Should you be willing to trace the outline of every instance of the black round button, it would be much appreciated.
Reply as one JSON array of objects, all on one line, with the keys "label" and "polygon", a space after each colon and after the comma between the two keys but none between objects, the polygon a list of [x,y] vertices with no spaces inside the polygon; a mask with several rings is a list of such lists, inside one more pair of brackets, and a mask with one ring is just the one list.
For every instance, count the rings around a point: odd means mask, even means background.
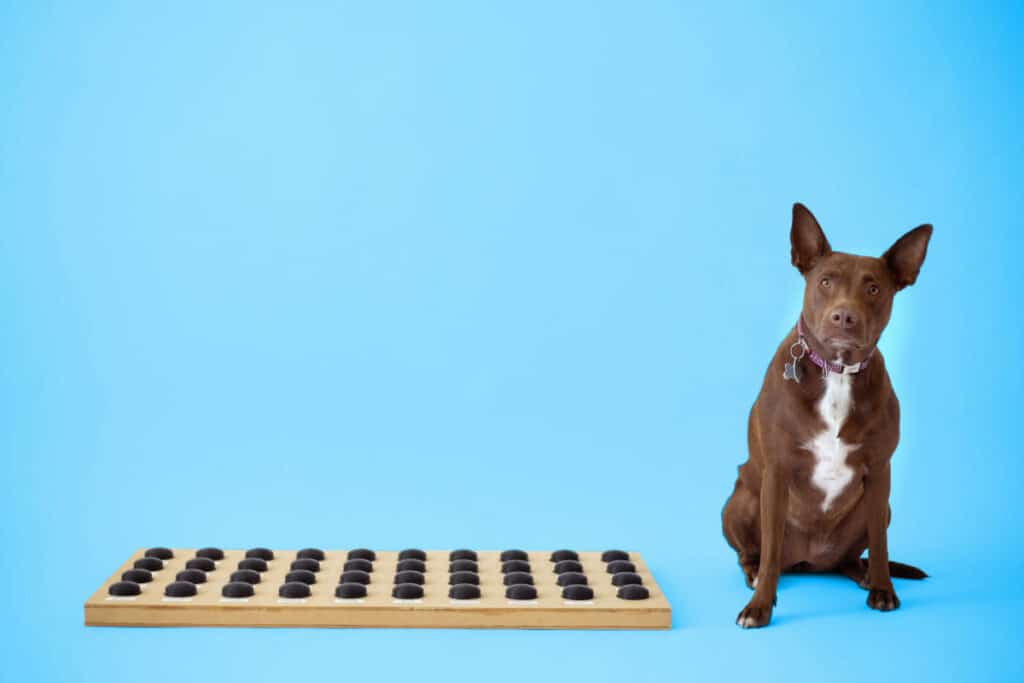
[{"label": "black round button", "polygon": [[243,582],[253,584],[257,584],[261,582],[261,576],[259,572],[249,569],[241,569],[234,572],[230,575],[230,582]]},{"label": "black round button", "polygon": [[583,567],[580,562],[573,560],[563,560],[565,561],[560,561],[554,564],[554,572],[557,574],[568,572],[583,572]]},{"label": "black round button", "polygon": [[449,561],[464,560],[478,561],[478,556],[475,551],[468,549],[459,549],[449,552]]},{"label": "black round button", "polygon": [[229,582],[222,587],[222,596],[228,598],[247,598],[253,596],[255,592],[252,584],[247,582]]},{"label": "black round button", "polygon": [[449,585],[464,584],[470,584],[479,585],[480,581],[479,575],[475,572],[463,571],[449,574]]},{"label": "black round button", "polygon": [[427,555],[423,550],[411,548],[403,550],[399,553],[398,558],[399,560],[410,559],[416,559],[426,561],[427,559]]},{"label": "black round button", "polygon": [[578,553],[574,551],[565,549],[553,551],[550,557],[550,561],[555,562],[559,562],[567,560],[573,560],[578,561],[579,559]]},{"label": "black round button", "polygon": [[198,591],[196,585],[188,581],[175,581],[167,585],[164,592],[166,596],[181,598],[195,596]]},{"label": "black round button", "polygon": [[533,585],[525,584],[515,584],[507,587],[505,592],[506,598],[514,600],[533,600],[537,598],[537,590]]},{"label": "black round button", "polygon": [[290,570],[302,570],[314,572],[320,572],[320,563],[316,559],[308,558],[301,558],[293,561],[290,566]]},{"label": "black round button", "polygon": [[238,562],[238,570],[250,570],[258,572],[263,572],[267,571],[268,567],[267,561],[261,558],[253,557],[248,557]]},{"label": "black round button", "polygon": [[392,597],[399,599],[418,599],[423,597],[424,591],[421,585],[414,583],[400,583],[394,586],[392,593]]},{"label": "black round button", "polygon": [[562,596],[564,599],[576,601],[591,600],[594,596],[594,590],[587,585],[578,584],[575,584],[564,587],[562,592]]},{"label": "black round button", "polygon": [[620,572],[613,575],[611,581],[612,585],[616,586],[633,585],[637,585],[642,584],[642,579],[639,574],[631,572]]},{"label": "black round button", "polygon": [[279,597],[290,599],[295,599],[308,598],[311,594],[310,586],[306,583],[298,581],[285,582],[280,586],[278,591]]},{"label": "black round button", "polygon": [[316,576],[314,572],[306,570],[294,570],[286,574],[285,581],[287,583],[299,582],[311,585],[316,583]]},{"label": "black round button", "polygon": [[140,584],[147,583],[152,581],[152,574],[150,571],[143,569],[130,569],[123,572],[121,576],[122,581],[128,581]]},{"label": "black round button", "polygon": [[268,562],[274,560],[274,553],[271,549],[260,547],[252,548],[246,551],[245,556],[247,558],[257,558]]},{"label": "black round button", "polygon": [[154,557],[144,557],[138,559],[133,563],[133,567],[137,569],[144,569],[151,572],[163,570],[164,564],[161,559]]},{"label": "black round button", "polygon": [[607,550],[602,553],[601,558],[603,562],[608,562],[618,560],[629,560],[630,558],[629,553],[621,550]]},{"label": "black round button", "polygon": [[510,549],[502,552],[500,556],[501,563],[512,560],[517,560],[528,561],[529,557],[527,552],[519,549]]},{"label": "black round button", "polygon": [[410,571],[403,571],[395,573],[394,584],[411,583],[421,585],[425,584],[425,577],[423,573],[409,570]]},{"label": "black round button", "polygon": [[343,571],[357,570],[367,572],[373,572],[373,565],[372,561],[364,559],[353,559],[345,562],[343,566]]},{"label": "black round button", "polygon": [[621,572],[635,572],[637,567],[631,562],[623,560],[610,561],[606,566],[607,572],[611,574],[615,574]]},{"label": "black round button", "polygon": [[207,558],[216,561],[221,561],[224,557],[224,552],[220,548],[208,547],[200,549],[196,553],[196,557]]},{"label": "black round button", "polygon": [[426,564],[424,561],[415,559],[406,559],[398,562],[396,566],[396,571],[409,571],[426,572]]},{"label": "black round button", "polygon": [[575,572],[565,572],[557,576],[557,583],[559,586],[580,585],[586,585],[588,582],[587,578],[583,573]]},{"label": "black round button", "polygon": [[126,580],[111,584],[108,590],[108,594],[115,596],[133,596],[141,594],[141,586],[135,582]]},{"label": "black round button", "polygon": [[347,559],[351,560],[354,559],[359,559],[371,561],[376,560],[376,555],[374,551],[366,548],[350,549],[347,554]]},{"label": "black round button", "polygon": [[325,560],[325,554],[323,550],[316,548],[305,548],[297,552],[297,559],[312,559],[319,562]]},{"label": "black round button", "polygon": [[509,573],[504,574],[503,584],[507,586],[518,584],[523,584],[534,585],[534,580],[532,574],[525,572],[509,572]]},{"label": "black round button", "polygon": [[477,562],[469,559],[462,559],[450,562],[449,567],[449,572],[456,572],[465,571],[478,572],[479,570]]},{"label": "black round button", "polygon": [[620,587],[617,593],[618,598],[626,600],[641,600],[649,598],[650,595],[648,590],[645,586],[634,584],[631,584]]},{"label": "black round button", "polygon": [[349,599],[362,598],[367,595],[367,588],[363,583],[353,582],[343,582],[336,587],[335,594],[336,598]]},{"label": "black round button", "polygon": [[459,600],[470,600],[480,598],[481,592],[478,585],[470,583],[459,583],[451,586],[449,592],[449,598]]},{"label": "black round button", "polygon": [[185,565],[186,569],[196,569],[205,572],[215,571],[216,567],[214,561],[208,558],[196,557],[198,558],[193,558],[187,561]]},{"label": "black round button", "polygon": [[523,572],[527,573],[531,572],[531,567],[529,562],[520,560],[510,560],[502,563],[502,567],[501,571],[506,574],[512,572]]},{"label": "black round button", "polygon": [[170,560],[174,555],[171,549],[164,547],[154,547],[146,550],[144,554],[145,557],[151,557],[163,560]]},{"label": "black round button", "polygon": [[371,582],[371,576],[368,572],[357,570],[350,570],[342,573],[340,579],[340,583],[356,583],[366,585]]},{"label": "black round button", "polygon": [[197,569],[186,569],[176,573],[176,581],[180,582],[183,581],[198,584],[205,583],[207,579],[206,573]]}]

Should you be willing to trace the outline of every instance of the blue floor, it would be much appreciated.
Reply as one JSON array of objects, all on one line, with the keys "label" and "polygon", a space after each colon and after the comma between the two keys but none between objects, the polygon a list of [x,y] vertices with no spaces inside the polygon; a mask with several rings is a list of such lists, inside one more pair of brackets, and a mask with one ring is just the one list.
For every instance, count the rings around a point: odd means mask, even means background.
[{"label": "blue floor", "polygon": [[771,680],[793,680],[812,676],[831,681],[898,680],[1019,681],[1024,674],[1019,623],[1024,601],[1012,580],[1023,568],[920,557],[934,575],[924,582],[896,581],[903,607],[889,614],[872,613],[864,604],[865,593],[842,577],[784,577],[772,626],[758,631],[742,631],[730,622],[748,595],[736,571],[725,563],[695,565],[668,554],[657,558],[667,566],[658,576],[674,607],[674,628],[666,632],[270,629],[196,629],[87,628],[81,625],[81,602],[91,585],[81,574],[56,583],[50,593],[52,610],[34,614],[29,622],[9,634],[7,673],[17,671],[24,680],[126,681],[237,680],[317,680],[323,678],[369,680],[448,680],[464,678],[494,681],[551,680],[686,680],[729,681],[761,671]]}]

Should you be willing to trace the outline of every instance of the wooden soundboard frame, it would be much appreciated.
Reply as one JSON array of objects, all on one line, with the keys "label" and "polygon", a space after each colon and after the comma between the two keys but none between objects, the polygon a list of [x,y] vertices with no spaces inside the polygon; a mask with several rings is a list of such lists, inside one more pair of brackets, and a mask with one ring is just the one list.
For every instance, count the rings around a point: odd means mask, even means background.
[{"label": "wooden soundboard frame", "polygon": [[639,553],[629,555],[651,596],[645,600],[618,599],[600,552],[579,552],[580,560],[595,595],[592,601],[576,602],[563,599],[547,551],[528,551],[538,597],[532,601],[506,600],[499,551],[478,551],[481,599],[469,601],[448,599],[448,551],[428,551],[424,598],[411,601],[394,600],[391,595],[398,552],[378,551],[366,598],[342,601],[333,595],[348,551],[328,549],[310,598],[299,600],[279,599],[277,590],[296,555],[296,550],[275,550],[275,556],[250,599],[222,599],[220,590],[245,554],[245,550],[224,550],[225,556],[193,598],[164,598],[164,588],[195,554],[195,549],[174,549],[174,555],[150,583],[142,584],[142,594],[131,597],[110,597],[108,589],[146,550],[138,549],[83,605],[86,626],[201,626],[463,628],[594,629],[668,629],[671,625],[671,607]]}]

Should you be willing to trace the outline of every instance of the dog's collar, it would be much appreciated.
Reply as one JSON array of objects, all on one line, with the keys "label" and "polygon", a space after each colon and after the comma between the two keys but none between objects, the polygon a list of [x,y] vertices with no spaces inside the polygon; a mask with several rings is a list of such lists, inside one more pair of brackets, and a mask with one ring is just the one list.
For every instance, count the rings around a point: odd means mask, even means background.
[{"label": "dog's collar", "polygon": [[[821,369],[824,376],[828,376],[830,373],[847,374],[856,374],[863,370],[868,364],[874,352],[874,347],[866,358],[858,363],[851,365],[846,365],[836,361],[827,360],[813,350],[807,342],[801,315],[798,319],[797,326],[797,342],[792,345],[790,351],[794,365],[801,357],[805,356]],[[797,348],[802,349],[800,353],[795,352]]]}]

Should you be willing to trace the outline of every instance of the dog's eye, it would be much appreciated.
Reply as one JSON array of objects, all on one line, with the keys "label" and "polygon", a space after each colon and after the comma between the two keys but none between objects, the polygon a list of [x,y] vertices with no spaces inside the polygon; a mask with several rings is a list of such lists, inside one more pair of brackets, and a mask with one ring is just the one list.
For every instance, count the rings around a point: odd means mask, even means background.
[{"label": "dog's eye", "polygon": [[875,296],[879,294],[880,290],[878,286],[874,284],[870,284],[868,288],[868,292],[871,296]]},{"label": "dog's eye", "polygon": [[831,283],[829,278],[822,278],[820,282],[821,286],[826,288],[830,287]]}]

